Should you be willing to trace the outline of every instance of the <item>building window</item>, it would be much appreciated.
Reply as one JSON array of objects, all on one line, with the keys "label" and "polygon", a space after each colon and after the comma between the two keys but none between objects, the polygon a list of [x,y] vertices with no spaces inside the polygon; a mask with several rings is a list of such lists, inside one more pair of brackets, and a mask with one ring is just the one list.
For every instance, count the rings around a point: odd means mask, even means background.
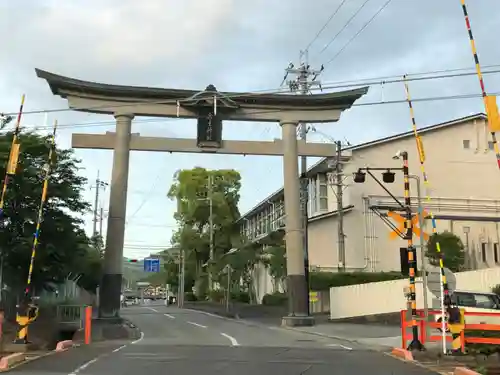
[{"label": "building window", "polygon": [[469,149],[470,147],[470,140],[463,140],[463,148],[465,149]]},{"label": "building window", "polygon": [[486,263],[486,248],[487,244],[486,243],[482,243],[481,246],[481,254],[482,262]]},{"label": "building window", "polygon": [[494,243],[494,260],[495,264],[496,264],[500,263],[499,258],[499,245],[498,243]]},{"label": "building window", "polygon": [[318,176],[319,190],[318,194],[319,198],[319,210],[322,211],[328,211],[328,183],[327,179],[326,174],[319,174]]},{"label": "building window", "polygon": [[488,141],[488,149],[490,150],[494,150],[494,145],[493,141]]}]

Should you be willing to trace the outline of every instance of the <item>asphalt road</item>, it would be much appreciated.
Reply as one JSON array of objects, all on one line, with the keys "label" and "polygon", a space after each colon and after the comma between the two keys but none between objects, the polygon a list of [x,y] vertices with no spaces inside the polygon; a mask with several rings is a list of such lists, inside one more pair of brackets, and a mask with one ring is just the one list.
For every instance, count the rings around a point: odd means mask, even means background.
[{"label": "asphalt road", "polygon": [[199,312],[158,305],[128,307],[123,310],[123,315],[133,321],[143,332],[141,339],[134,342],[113,342],[101,343],[87,347],[82,347],[34,361],[15,370],[18,374],[43,375],[151,375],[167,373],[171,375],[223,375],[272,375],[282,374],[299,375],[350,375],[354,374],[387,375],[430,375],[435,373],[392,358],[379,352],[371,351],[358,344],[316,336],[305,333],[235,321]]}]

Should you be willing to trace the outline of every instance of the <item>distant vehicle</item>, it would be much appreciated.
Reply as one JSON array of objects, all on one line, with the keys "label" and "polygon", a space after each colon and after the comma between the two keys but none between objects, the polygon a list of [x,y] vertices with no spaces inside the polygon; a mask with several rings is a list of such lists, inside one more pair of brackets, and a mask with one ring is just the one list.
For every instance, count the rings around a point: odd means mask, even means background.
[{"label": "distant vehicle", "polygon": [[[465,317],[466,323],[471,324],[500,324],[500,297],[494,293],[488,292],[482,292],[459,290],[457,290],[451,295],[452,303],[460,308],[465,310],[465,312],[477,312],[498,313],[498,316],[469,316]],[[442,322],[442,318],[440,314],[436,314],[435,317],[436,321],[440,323]],[[435,308],[440,308],[436,306],[432,306]]]}]

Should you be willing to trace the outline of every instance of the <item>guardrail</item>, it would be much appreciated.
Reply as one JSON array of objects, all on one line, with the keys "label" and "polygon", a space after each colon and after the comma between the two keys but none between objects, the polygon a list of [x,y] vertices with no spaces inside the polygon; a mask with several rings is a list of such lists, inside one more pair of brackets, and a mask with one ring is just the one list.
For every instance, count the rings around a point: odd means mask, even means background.
[{"label": "guardrail", "polygon": [[77,325],[79,330],[84,327],[85,317],[85,311],[86,305],[57,305],[57,319],[60,324]]},{"label": "guardrail", "polygon": [[[500,324],[468,324],[467,317],[474,316],[493,317],[497,318],[500,323],[500,312],[476,312],[464,311],[465,325],[460,335],[462,351],[465,351],[466,344],[491,344],[500,345]],[[427,336],[427,332],[426,328],[430,328],[441,329],[443,323],[435,321],[425,321],[423,310],[417,310],[419,330],[419,339],[424,346],[426,342],[434,342],[442,340],[442,334],[437,335],[433,334]],[[401,334],[402,340],[401,344],[403,349],[406,349],[408,341],[412,339],[412,333],[406,330],[411,327],[411,320],[406,320],[407,314],[407,310],[401,310]],[[499,337],[475,337],[466,335],[466,331],[499,331]],[[441,315],[441,310],[428,310],[429,316]],[[451,333],[446,332],[446,342],[453,342]],[[445,323],[445,329],[448,331],[447,323]]]}]

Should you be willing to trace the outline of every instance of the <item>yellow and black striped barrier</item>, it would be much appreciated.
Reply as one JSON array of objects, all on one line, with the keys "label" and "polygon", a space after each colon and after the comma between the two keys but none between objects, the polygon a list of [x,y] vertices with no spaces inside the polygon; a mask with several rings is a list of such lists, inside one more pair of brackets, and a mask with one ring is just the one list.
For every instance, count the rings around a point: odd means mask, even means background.
[{"label": "yellow and black striped barrier", "polygon": [[30,304],[25,311],[18,311],[16,317],[16,321],[18,324],[18,330],[16,338],[14,342],[16,344],[29,344],[28,337],[28,328],[30,324],[34,322],[38,318],[39,310],[37,306]]},{"label": "yellow and black striped barrier", "polygon": [[464,316],[466,311],[457,307],[450,307],[448,310],[448,327],[452,336],[452,341],[451,350],[452,354],[457,354],[462,352],[463,348],[463,332],[465,328],[465,320]]}]

